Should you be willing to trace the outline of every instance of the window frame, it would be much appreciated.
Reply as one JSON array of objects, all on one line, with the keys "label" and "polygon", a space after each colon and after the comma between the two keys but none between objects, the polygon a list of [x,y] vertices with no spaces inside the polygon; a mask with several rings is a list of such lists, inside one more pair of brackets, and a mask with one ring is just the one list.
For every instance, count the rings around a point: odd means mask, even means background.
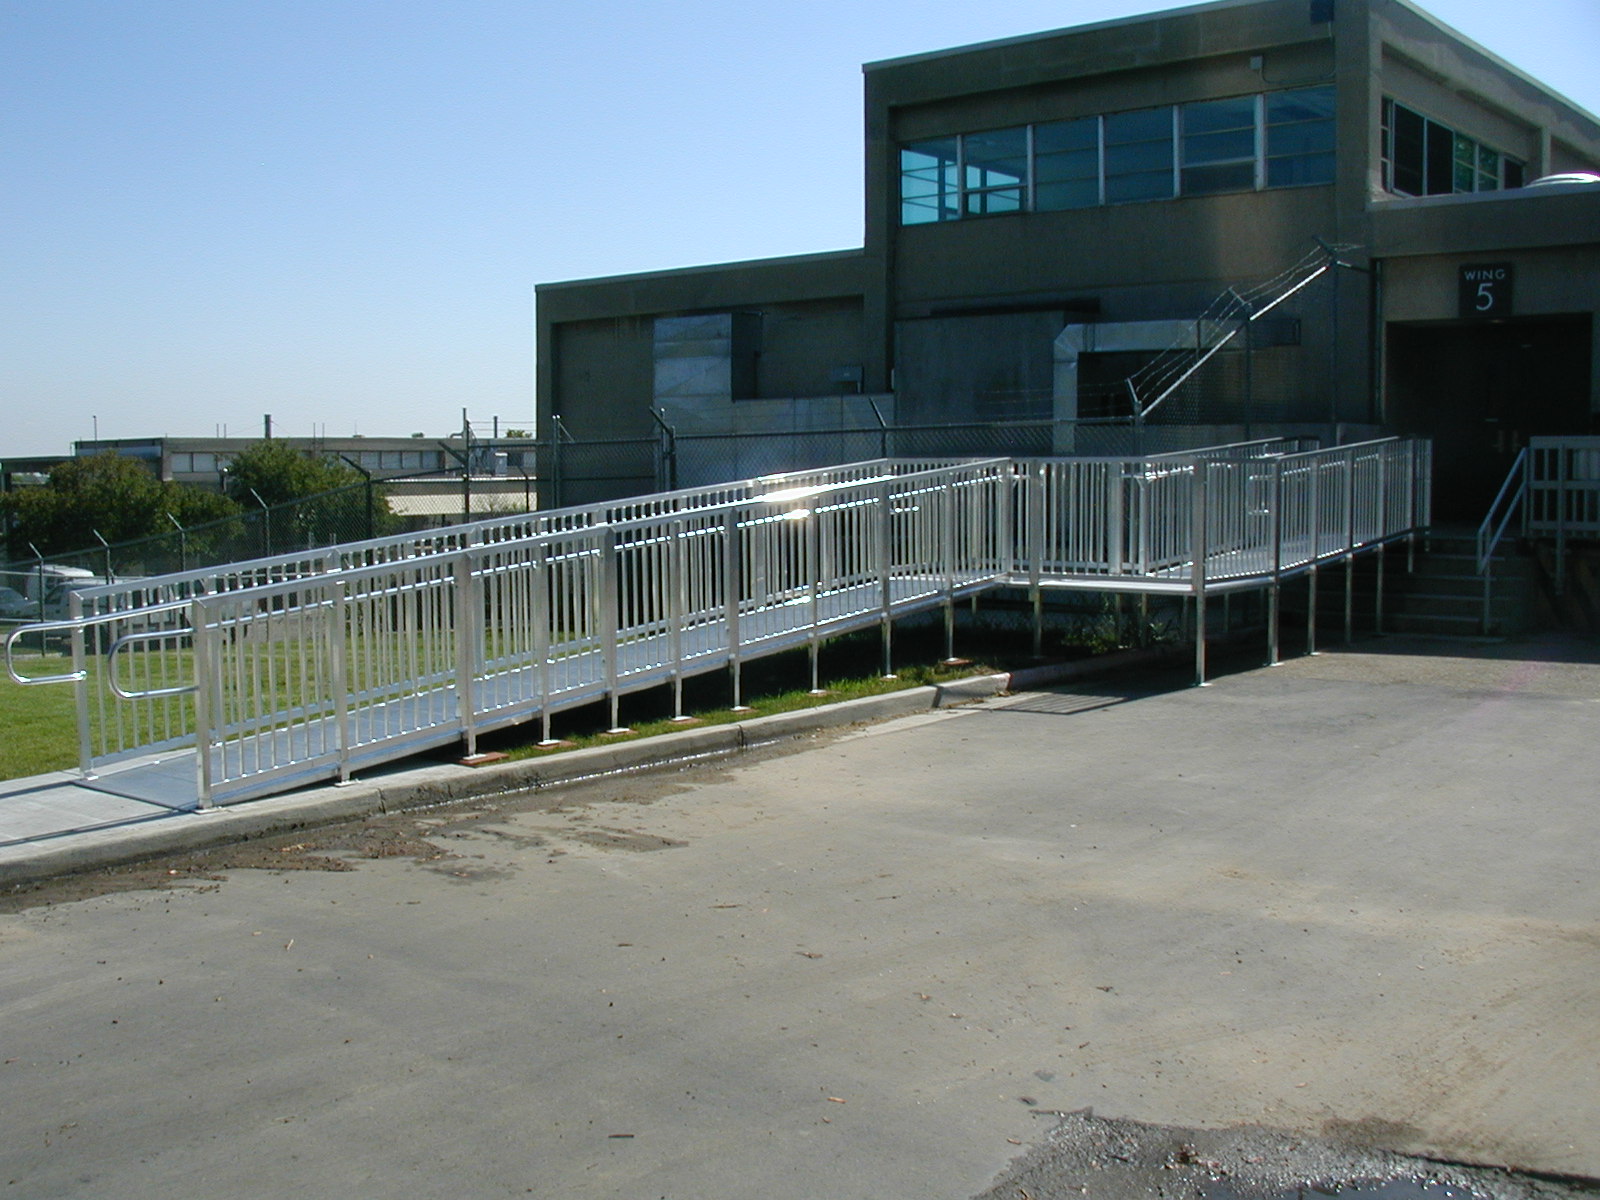
[{"label": "window frame", "polygon": [[[1114,113],[1102,114],[1100,130],[1100,168],[1102,205],[1112,205],[1148,202],[1176,198],[1179,194],[1178,118],[1176,105],[1157,105]],[[1135,138],[1112,143],[1110,123],[1117,117],[1133,118],[1164,112],[1167,130],[1164,137]],[[1165,164],[1151,168],[1112,171],[1110,162],[1112,149],[1158,146],[1165,144]],[[1113,196],[1113,180],[1134,180],[1145,177],[1153,179],[1163,175],[1167,177],[1165,192],[1158,194],[1134,194]]]},{"label": "window frame", "polygon": [[[1073,211],[1084,208],[1332,184],[1334,177],[1273,183],[1273,163],[1337,154],[1337,107],[1329,104],[1327,116],[1301,122],[1271,121],[1272,98],[1333,90],[1331,83],[1302,88],[1276,89],[1009,126],[952,133],[898,144],[899,227],[1029,213]],[[1040,187],[1084,185],[1088,175],[1041,181],[1040,161],[1051,156],[1086,153],[1089,147],[1040,153],[1039,130],[1094,121],[1094,201],[1040,206]],[[1252,154],[1189,162],[1184,111],[1245,100],[1251,107]],[[1010,134],[1022,135],[1023,178],[992,182],[986,173],[972,178],[972,171],[988,172],[987,161],[1002,162],[1004,157],[974,160],[969,155],[969,139],[992,138]],[[1248,186],[1184,188],[1185,169],[1240,165],[1249,161],[1251,180]],[[1327,123],[1327,148],[1272,154],[1273,130]],[[1111,141],[1116,118],[1163,111],[1168,129],[1164,136],[1121,142]],[[1167,150],[1161,167],[1144,170],[1113,170],[1109,161],[1121,147],[1164,146]],[[1166,191],[1119,195],[1118,181],[1169,174]],[[1015,206],[992,208],[990,199],[1011,193],[1018,198]],[[929,161],[908,164],[908,156],[919,155]],[[1382,143],[1387,150],[1392,141],[1386,127]],[[1500,151],[1502,170],[1512,161]],[[1385,100],[1384,116],[1388,118],[1391,102]],[[1391,174],[1386,160],[1385,179]]]},{"label": "window frame", "polygon": [[[1338,146],[1337,139],[1337,90],[1331,83],[1306,87],[1262,93],[1261,131],[1261,185],[1264,190],[1332,184],[1336,175]],[[1304,96],[1326,92],[1328,102],[1326,115],[1300,120],[1273,120],[1273,100]],[[1312,160],[1326,156],[1330,160],[1327,178],[1307,181],[1297,180],[1274,183],[1274,165]],[[1281,136],[1284,132],[1326,127],[1326,145],[1310,149],[1302,147],[1275,152],[1275,130]]]},{"label": "window frame", "polygon": [[[1175,106],[1178,123],[1176,139],[1178,165],[1177,194],[1181,196],[1215,195],[1224,193],[1262,190],[1265,172],[1264,106],[1262,93],[1239,97],[1224,97],[1184,103]],[[1239,100],[1249,100],[1250,118],[1248,125],[1237,125],[1219,129],[1190,131],[1190,116],[1204,106],[1219,106],[1233,103]],[[1190,161],[1191,141],[1200,138],[1214,138],[1227,133],[1237,133],[1248,129],[1252,146],[1248,155],[1212,156]],[[1249,187],[1228,186],[1197,188],[1185,186],[1190,172],[1239,166],[1249,163],[1252,182]]]},{"label": "window frame", "polygon": [[[1380,146],[1380,184],[1385,193],[1408,198],[1442,195],[1462,195],[1511,190],[1521,187],[1527,163],[1503,150],[1433,118],[1421,111],[1390,96],[1382,97],[1379,128]],[[1404,160],[1401,153],[1402,115],[1406,124],[1419,123],[1417,161],[1411,162],[1409,145]],[[1420,181],[1418,191],[1400,186],[1401,174]],[[1448,161],[1442,165],[1435,161],[1447,139],[1450,147]],[[1484,170],[1487,155],[1497,160],[1492,175]],[[1464,174],[1471,179],[1471,188],[1459,186]],[[1448,190],[1439,184],[1448,175],[1450,183]],[[1494,186],[1484,186],[1485,180],[1492,177]],[[1407,142],[1413,139],[1409,132],[1405,133]]]}]

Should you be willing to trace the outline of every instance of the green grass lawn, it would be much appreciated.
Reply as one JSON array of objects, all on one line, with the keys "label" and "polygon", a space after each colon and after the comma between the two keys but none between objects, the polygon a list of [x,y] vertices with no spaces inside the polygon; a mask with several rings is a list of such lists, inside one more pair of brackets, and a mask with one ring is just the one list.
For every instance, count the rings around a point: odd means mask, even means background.
[{"label": "green grass lawn", "polygon": [[[10,779],[75,768],[78,760],[73,688],[69,685],[23,687],[3,679],[0,692],[0,778]],[[690,711],[702,723],[725,723],[945,681],[990,669],[976,665],[952,666],[914,664],[897,667],[897,678],[888,681],[874,675],[826,679],[824,695],[812,695],[806,687],[792,687],[761,691],[747,697],[748,712],[717,706],[706,697]],[[635,714],[629,737],[645,737],[682,728],[667,715],[648,715],[665,704],[664,697],[649,693],[626,698]],[[618,738],[603,732],[606,721],[597,711],[586,709],[562,715],[560,733],[567,745],[587,745]],[[518,759],[557,752],[537,745],[540,725],[534,723],[497,734],[493,746]]]},{"label": "green grass lawn", "polygon": [[[71,685],[20,686],[14,683],[0,671],[0,778],[16,778],[76,767],[78,762],[74,691]],[[69,660],[51,656],[43,661],[49,674],[70,670]]]},{"label": "green grass lawn", "polygon": [[[895,679],[881,679],[881,647],[875,630],[851,634],[824,643],[820,657],[821,696],[810,694],[810,659],[803,649],[747,663],[743,671],[744,710],[734,711],[727,672],[714,672],[684,681],[684,711],[704,723],[726,723],[1006,669],[1027,662],[1027,635],[970,632],[957,646],[973,661],[942,665],[943,633],[933,627],[895,632]],[[10,779],[77,767],[78,757],[73,688],[70,684],[22,686],[0,677],[0,778]],[[672,720],[671,690],[664,686],[621,698],[621,721],[632,730],[628,735],[608,735],[609,707],[601,703],[556,714],[552,733],[568,745],[588,745],[622,736],[646,737],[683,727]],[[533,721],[479,739],[480,750],[498,750],[518,759],[560,751],[538,745],[543,724]],[[19,658],[22,669],[29,674],[55,674],[70,671],[70,659],[59,654]],[[1057,640],[1046,648],[1052,659],[1078,658],[1091,652],[1091,646]],[[168,681],[171,664],[158,674]],[[1111,648],[1096,642],[1094,650]]]},{"label": "green grass lawn", "polygon": [[[815,707],[993,672],[995,667],[966,663],[957,665],[921,664],[897,667],[895,676],[887,679],[877,675],[825,680],[820,694],[814,694],[807,688],[767,693],[746,698],[746,707],[737,711],[730,708],[695,708],[689,713],[698,724],[722,724]],[[685,725],[667,716],[632,721],[626,733],[616,734],[594,729],[567,732],[558,746],[542,746],[530,740],[526,727],[510,732],[510,740],[497,747],[514,759],[538,757],[574,748],[649,737],[680,730]]]}]

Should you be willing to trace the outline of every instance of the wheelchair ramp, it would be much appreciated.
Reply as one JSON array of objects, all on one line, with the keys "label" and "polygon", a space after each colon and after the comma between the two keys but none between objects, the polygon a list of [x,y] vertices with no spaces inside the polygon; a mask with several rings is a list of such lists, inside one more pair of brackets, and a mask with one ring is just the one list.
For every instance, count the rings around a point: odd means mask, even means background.
[{"label": "wheelchair ramp", "polygon": [[91,779],[76,779],[76,786],[163,807],[172,811],[194,811],[199,807],[197,791],[195,752],[181,751],[153,759],[136,762],[118,769],[110,770]]},{"label": "wheelchair ramp", "polygon": [[334,548],[311,555],[84,591],[85,615],[27,630],[71,639],[74,673],[23,679],[6,641],[7,668],[19,683],[73,683],[85,745],[85,787],[177,811],[253,798],[359,772],[436,747],[459,744],[473,754],[478,735],[528,721],[594,701],[609,702],[614,725],[621,695],[670,684],[704,672],[730,669],[737,704],[743,663],[861,629],[940,607],[995,587],[1043,589],[1178,595],[1196,602],[1197,681],[1204,681],[1205,596],[1245,588],[1275,588],[1285,579],[1428,528],[1428,443],[1396,438],[1316,450],[1282,438],[1143,458],[938,461],[880,460]]}]

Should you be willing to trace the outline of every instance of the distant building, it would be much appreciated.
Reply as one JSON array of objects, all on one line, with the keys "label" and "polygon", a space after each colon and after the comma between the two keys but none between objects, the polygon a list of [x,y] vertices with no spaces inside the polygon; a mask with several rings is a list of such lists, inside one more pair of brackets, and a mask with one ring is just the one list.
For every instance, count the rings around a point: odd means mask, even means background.
[{"label": "distant building", "polygon": [[[865,66],[865,243],[857,250],[544,285],[537,289],[537,402],[541,431],[556,414],[574,439],[651,435],[657,414],[680,433],[732,434],[834,423],[924,425],[1031,418],[1056,422],[1055,451],[1094,449],[1075,434],[1083,418],[1119,415],[1119,398],[1104,386],[1140,369],[1227,289],[1272,277],[1324,241],[1349,265],[1280,306],[1247,366],[1237,357],[1199,413],[1196,438],[1215,431],[1364,424],[1436,438],[1440,509],[1447,517],[1478,511],[1529,434],[1592,432],[1600,390],[1600,187],[1581,176],[1600,169],[1600,121],[1403,0],[1226,0],[1216,3],[869,64]],[[620,472],[591,488],[616,493],[652,483]],[[799,171],[772,186],[818,186]],[[577,480],[566,498],[588,499]]]},{"label": "distant building", "polygon": [[[337,459],[384,483],[392,513],[403,518],[409,528],[452,523],[496,513],[526,511],[538,505],[534,485],[535,453],[531,438],[475,438],[468,453],[460,436],[442,439],[402,437],[272,438],[300,450]],[[227,464],[238,454],[264,439],[163,437],[75,441],[71,458],[110,452],[139,460],[162,480],[222,491]],[[0,461],[0,476],[6,488],[41,483],[61,456],[31,456]],[[470,481],[463,487],[462,476],[469,464]]]},{"label": "distant building", "polygon": [[[444,439],[400,437],[288,437],[271,439],[308,453],[328,456],[380,477],[462,471],[460,435]],[[225,468],[234,456],[264,440],[258,437],[202,438],[164,437],[75,441],[74,456],[84,457],[108,451],[142,460],[163,480],[220,489]],[[528,439],[474,439],[471,450],[472,474],[485,476],[532,473],[534,466],[532,441]]]}]

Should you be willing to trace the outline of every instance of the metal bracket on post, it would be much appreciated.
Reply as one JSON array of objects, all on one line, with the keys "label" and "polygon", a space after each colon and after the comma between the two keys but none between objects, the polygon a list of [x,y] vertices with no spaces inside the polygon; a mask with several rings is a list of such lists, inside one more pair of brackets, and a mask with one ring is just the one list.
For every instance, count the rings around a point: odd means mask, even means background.
[{"label": "metal bracket on post", "polygon": [[456,646],[456,682],[457,718],[465,745],[465,755],[470,758],[476,754],[475,700],[475,651],[472,634],[476,624],[473,618],[477,606],[473,585],[473,575],[470,561],[465,553],[458,553],[454,563]]},{"label": "metal bracket on post", "polygon": [[724,621],[727,632],[732,693],[732,711],[749,711],[742,703],[740,607],[742,592],[743,558],[740,528],[737,508],[729,505],[724,514]]},{"label": "metal bracket on post", "polygon": [[1123,574],[1127,559],[1126,536],[1127,523],[1126,500],[1128,485],[1127,464],[1123,462],[1113,462],[1105,465],[1106,517],[1107,541],[1107,568],[1110,576],[1114,578]]},{"label": "metal bracket on post", "polygon": [[1415,465],[1417,457],[1416,442],[1405,443],[1407,469],[1406,474],[1406,495],[1405,504],[1407,556],[1407,575],[1414,574],[1416,567],[1417,522],[1415,518],[1416,510],[1416,469]]},{"label": "metal bracket on post", "polygon": [[1390,532],[1386,518],[1387,500],[1386,486],[1387,482],[1386,459],[1381,449],[1374,454],[1375,470],[1377,475],[1376,486],[1377,503],[1379,510],[1376,534],[1378,538],[1375,598],[1374,631],[1380,636],[1383,632],[1383,605],[1384,577],[1388,543],[1387,538]]},{"label": "metal bracket on post", "polygon": [[349,721],[348,620],[348,597],[346,581],[335,578],[332,582],[333,594],[333,615],[328,631],[332,689],[335,708],[335,728],[337,741],[338,783],[349,783],[350,735]]},{"label": "metal bracket on post", "polygon": [[1283,544],[1283,458],[1271,459],[1271,534],[1273,550],[1272,581],[1269,590],[1269,666],[1281,666],[1280,647],[1280,614]]},{"label": "metal bracket on post", "polygon": [[551,596],[553,582],[550,577],[548,544],[541,541],[534,549],[533,562],[535,577],[533,590],[533,621],[534,655],[537,662],[540,694],[541,738],[539,745],[547,747],[559,744],[552,736],[551,681],[551,633],[552,629]]},{"label": "metal bracket on post", "polygon": [[1354,593],[1355,531],[1355,455],[1353,450],[1345,450],[1344,503],[1345,529],[1345,603],[1344,624],[1346,645],[1354,641],[1353,607]]},{"label": "metal bracket on post", "polygon": [[808,634],[808,653],[811,685],[809,695],[824,695],[819,676],[820,640],[819,636],[822,557],[820,542],[821,521],[817,512],[812,508],[803,519],[805,523],[804,542],[808,588],[809,629]]},{"label": "metal bracket on post", "polygon": [[1196,686],[1207,686],[1206,619],[1207,496],[1207,466],[1204,460],[1196,459],[1193,463],[1193,486],[1191,522],[1193,564],[1191,581],[1195,607],[1195,662]]},{"label": "metal bracket on post", "polygon": [[876,534],[880,580],[880,622],[883,657],[882,678],[894,679],[892,648],[893,593],[892,589],[893,497],[889,484],[885,483],[877,488],[879,515]]},{"label": "metal bracket on post", "polygon": [[599,611],[596,631],[601,640],[605,692],[607,697],[610,725],[607,732],[614,735],[630,731],[619,722],[619,646],[621,621],[620,602],[620,579],[617,532],[614,526],[606,525],[599,530]]},{"label": "metal bracket on post", "polygon": [[1023,486],[1014,462],[1008,462],[1000,479],[999,494],[997,498],[999,521],[996,568],[1003,568],[1003,575],[1014,577],[1017,573],[1019,558],[1019,546],[1016,528],[1016,508],[1019,487]]},{"label": "metal bracket on post", "polygon": [[216,666],[213,660],[215,652],[205,621],[204,599],[198,596],[190,600],[189,608],[194,676],[196,685],[194,703],[197,807],[203,810],[212,808],[213,771],[212,767],[213,729],[219,726],[218,697],[213,689]]},{"label": "metal bracket on post", "polygon": [[944,597],[943,602],[945,634],[945,648],[944,663],[949,664],[955,662],[954,645],[954,600],[955,578],[955,489],[957,478],[954,474],[946,476],[940,495],[941,505],[940,512],[941,524],[940,551],[941,555]]},{"label": "metal bracket on post", "polygon": [[1309,479],[1308,522],[1311,544],[1309,549],[1308,592],[1307,655],[1312,656],[1319,654],[1316,645],[1316,632],[1318,569],[1321,553],[1321,492],[1323,484],[1323,472],[1319,460],[1311,468]]},{"label": "metal bracket on post", "polygon": [[890,427],[879,409],[875,400],[868,398],[866,402],[878,425],[880,458],[886,460],[890,457],[889,452],[889,441]]},{"label": "metal bracket on post", "polygon": [[686,528],[684,520],[679,519],[672,522],[672,536],[668,550],[668,579],[667,583],[670,630],[670,651],[673,662],[673,675],[672,679],[674,715],[671,719],[675,722],[689,721],[683,710],[684,627],[688,606],[686,573],[683,560],[687,550]]},{"label": "metal bracket on post", "polygon": [[1374,632],[1380,636],[1383,632],[1383,605],[1386,552],[1387,548],[1386,543],[1380,542],[1376,551],[1377,556],[1374,601]]},{"label": "metal bracket on post", "polygon": [[663,469],[660,481],[664,486],[664,490],[671,492],[678,490],[677,451],[675,429],[667,422],[661,412],[655,407],[650,407],[647,411],[660,429],[662,436],[662,461]]},{"label": "metal bracket on post", "polygon": [[1555,490],[1556,514],[1555,565],[1554,592],[1557,596],[1563,595],[1565,590],[1567,527],[1568,523],[1569,479],[1572,472],[1571,451],[1559,446],[1553,451],[1556,477]]},{"label": "metal bracket on post", "polygon": [[1035,658],[1042,657],[1043,620],[1042,589],[1041,583],[1044,542],[1044,518],[1046,483],[1048,464],[1041,462],[1034,465],[1026,495],[1027,511],[1027,544],[1029,575],[1029,591],[1032,610],[1032,653]]},{"label": "metal bracket on post", "polygon": [[[94,779],[92,741],[90,722],[89,701],[84,629],[81,624],[73,627],[70,633],[70,641],[73,669],[73,684],[80,758],[80,777],[85,780]],[[68,593],[68,607],[71,618],[75,621],[82,617],[82,598],[80,593],[73,591]]]}]

